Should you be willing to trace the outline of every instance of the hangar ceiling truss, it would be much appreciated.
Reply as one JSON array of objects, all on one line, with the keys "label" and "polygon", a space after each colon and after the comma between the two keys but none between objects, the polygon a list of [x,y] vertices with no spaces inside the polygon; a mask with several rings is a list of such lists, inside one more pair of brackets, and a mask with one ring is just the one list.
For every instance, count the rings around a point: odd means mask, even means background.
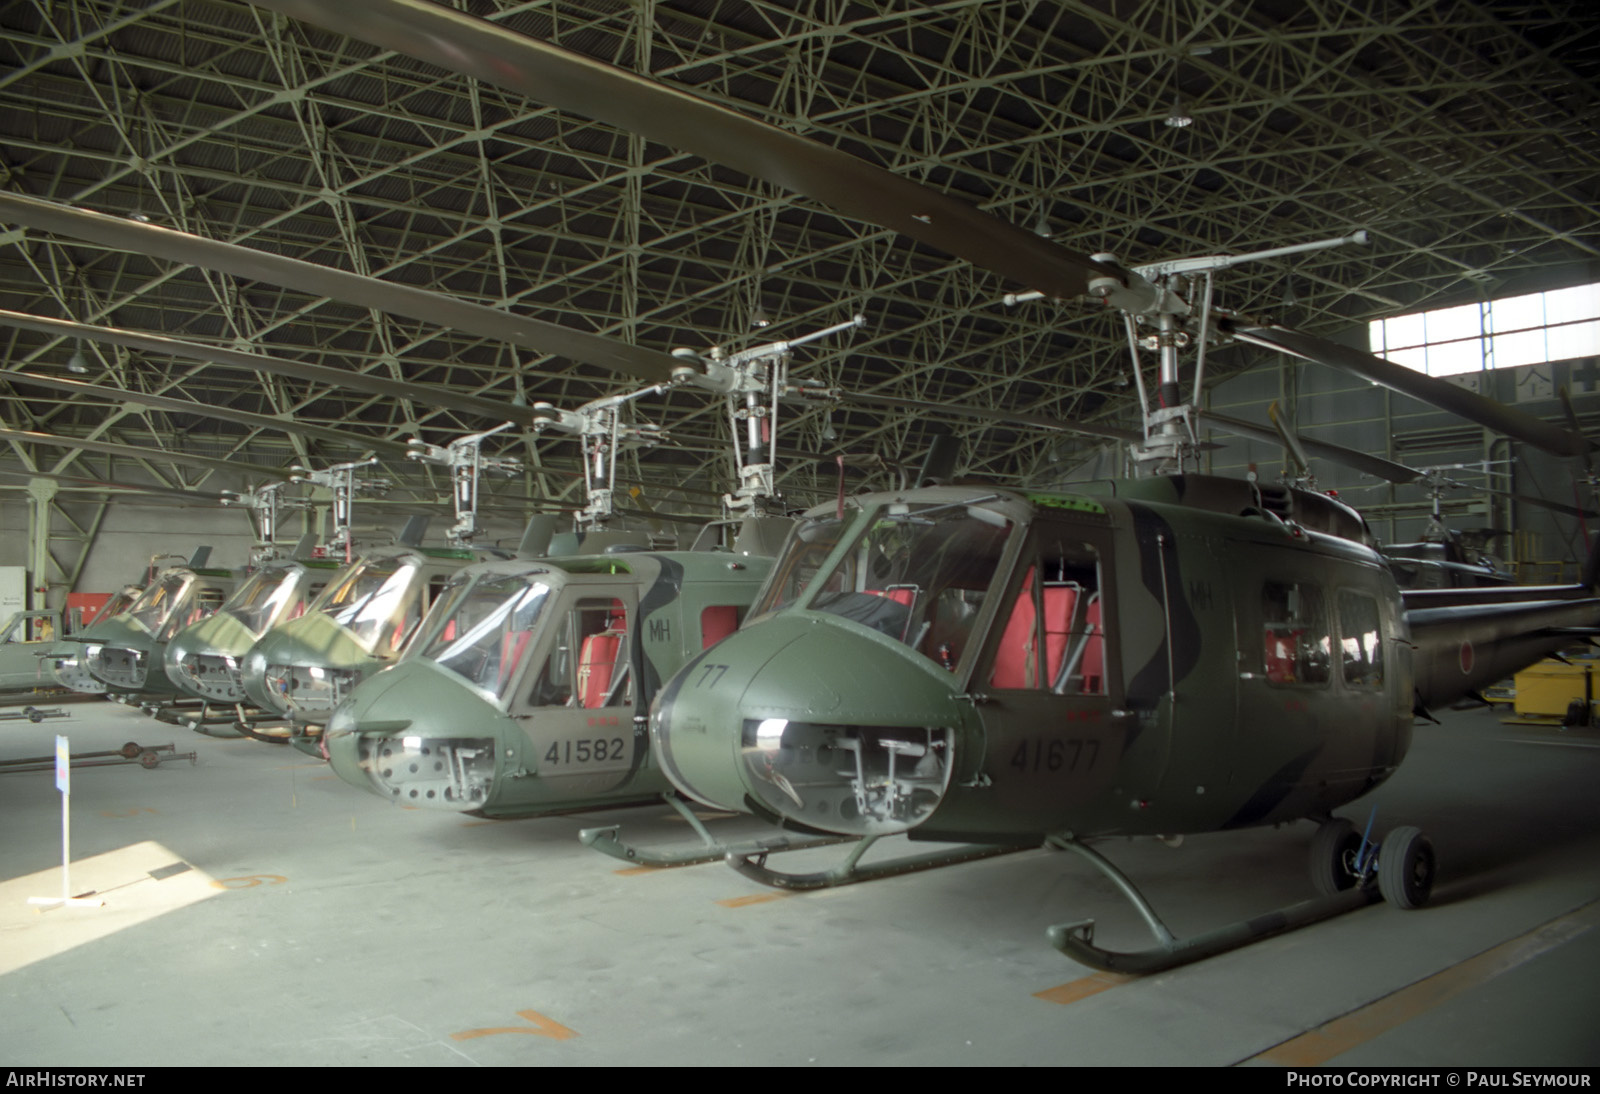
[{"label": "hangar ceiling truss", "polygon": [[[1386,313],[1595,278],[1600,177],[1600,9],[1583,2],[1093,0],[905,3],[554,0],[470,3],[471,12],[703,95],[961,197],[1082,252],[1110,251],[1131,265],[1179,255],[1256,250],[1368,229],[1372,242],[1235,269],[1222,284],[1220,303],[1330,334]],[[861,393],[1111,425],[1135,422],[1121,325],[1083,302],[1004,307],[1001,296],[1024,287],[668,147],[233,0],[8,0],[0,5],[0,187],[424,288],[664,351],[790,338],[861,312],[866,328],[797,352],[793,374]],[[220,489],[241,477],[162,461],[172,449],[259,466],[326,463],[415,435],[439,442],[495,423],[430,397],[429,389],[566,408],[638,385],[595,367],[334,300],[6,224],[0,227],[0,308],[140,331],[418,385],[412,398],[0,325],[0,425],[153,448],[144,460],[91,456],[10,439],[0,461],[8,467]],[[834,491],[834,455],[851,454],[857,478],[914,460],[936,428],[961,434],[967,473],[1024,483],[1095,440],[938,410],[914,414],[848,405],[792,411],[783,479],[797,501]],[[725,417],[706,397],[678,389],[635,405],[673,444],[625,459],[625,472],[663,499],[668,484],[731,487]],[[560,491],[569,491],[577,444],[556,435],[507,441]],[[93,396],[24,382],[18,374],[86,380],[108,390]],[[1212,360],[1218,378],[1254,362],[1235,349]],[[185,400],[233,414],[220,418],[140,396]]]}]

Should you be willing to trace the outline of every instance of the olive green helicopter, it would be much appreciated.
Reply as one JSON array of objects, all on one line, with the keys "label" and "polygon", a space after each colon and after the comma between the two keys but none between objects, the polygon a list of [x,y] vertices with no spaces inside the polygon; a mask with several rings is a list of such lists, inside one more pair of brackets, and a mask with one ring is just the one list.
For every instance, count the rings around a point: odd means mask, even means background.
[{"label": "olive green helicopter", "polygon": [[704,845],[680,854],[681,861],[710,861],[727,852],[677,798],[651,757],[645,727],[649,704],[659,687],[691,657],[733,632],[745,616],[791,523],[776,492],[774,468],[783,400],[827,397],[830,393],[787,382],[789,355],[795,347],[862,325],[859,317],[805,336],[709,357],[681,354],[674,381],[724,396],[728,412],[740,485],[724,500],[729,517],[704,527],[691,549],[664,551],[601,539],[613,514],[615,450],[623,442],[655,444],[668,439],[654,426],[619,419],[620,407],[660,387],[600,399],[575,411],[549,411],[542,428],[570,433],[583,443],[588,504],[577,520],[577,534],[558,536],[546,557],[468,566],[453,578],[424,622],[419,639],[397,663],[360,684],[331,714],[324,737],[330,765],[346,781],[400,803],[506,818],[666,799],[701,836]]},{"label": "olive green helicopter", "polygon": [[[863,495],[809,511],[789,538],[744,625],[662,682],[650,722],[654,763],[690,798],[771,819],[797,832],[861,839],[839,871],[788,876],[766,867],[767,848],[732,856],[748,875],[800,889],[863,879],[933,861],[860,866],[861,851],[883,835],[972,844],[971,854],[1048,844],[1077,852],[1113,879],[1146,918],[1157,944],[1131,955],[1097,947],[1089,921],[1051,929],[1056,945],[1087,964],[1143,972],[1203,956],[1384,897],[1409,908],[1426,902],[1436,866],[1428,839],[1407,825],[1376,839],[1330,813],[1384,781],[1405,756],[1413,714],[1467,693],[1597,627],[1596,555],[1574,587],[1401,593],[1358,513],[1315,491],[1188,473],[1203,423],[1230,424],[1198,409],[1206,348],[1230,340],[1338,367],[1566,457],[1588,453],[1582,436],[1347,347],[1211,306],[1212,274],[1241,257],[1189,259],[1130,268],[1108,255],[1083,256],[944,194],[692,95],[436,5],[396,0],[342,6],[307,0],[263,0],[270,8],[623,127],[777,184],[966,260],[1056,301],[1087,296],[1123,314],[1146,417],[1130,439],[1139,476],[1071,490],[1033,491],[956,483]],[[1320,822],[1311,850],[1318,899],[1186,940],[1175,940],[1131,882],[1085,841],[1103,835],[1178,835],[1304,819]],[[264,279],[291,277],[315,291],[537,347],[659,382],[672,373],[665,355],[351,275],[106,216],[0,194],[0,218]],[[541,641],[546,660],[614,627],[615,604],[571,613]],[[502,624],[547,595],[522,594],[475,618],[481,684]],[[644,765],[639,724],[590,726],[589,759],[625,729],[628,764]],[[1159,354],[1159,389],[1151,400],[1136,362],[1142,347]],[[1193,397],[1184,398],[1179,351],[1194,346]]]},{"label": "olive green helicopter", "polygon": [[[1123,314],[1145,419],[1130,444],[1137,476],[1067,489],[1031,491],[958,483],[851,497],[807,512],[790,537],[742,629],[694,658],[660,689],[650,718],[655,756],[671,781],[694,800],[767,818],[797,831],[862,838],[838,870],[796,876],[768,868],[766,852],[729,856],[744,873],[777,886],[807,888],[857,881],[943,859],[859,865],[863,848],[884,835],[971,844],[971,854],[1045,844],[1077,852],[1112,879],[1142,914],[1156,943],[1131,954],[1096,946],[1092,920],[1051,927],[1052,943],[1079,961],[1103,968],[1144,972],[1190,961],[1384,898],[1406,909],[1427,902],[1436,869],[1431,843],[1410,825],[1377,838],[1331,813],[1389,778],[1406,754],[1414,719],[1598,629],[1597,550],[1576,586],[1402,592],[1358,513],[1313,490],[1189,473],[1202,422],[1227,423],[1198,409],[1207,347],[1235,341],[1346,370],[1562,456],[1584,457],[1590,442],[1578,434],[1351,348],[1212,306],[1212,272],[1252,256],[1186,259],[1129,269],[1109,254],[1084,256],[919,184],[691,94],[434,4],[400,0],[341,6],[315,0],[262,0],[260,5],[622,127],[769,181],[1003,275],[1031,290],[1011,300],[1091,298]],[[1310,853],[1318,898],[1184,940],[1176,939],[1133,884],[1086,840],[1107,835],[1177,836],[1305,819],[1319,822]],[[1140,349],[1159,355],[1156,398],[1144,388]],[[1193,395],[1183,393],[1179,350],[1194,347]]]}]

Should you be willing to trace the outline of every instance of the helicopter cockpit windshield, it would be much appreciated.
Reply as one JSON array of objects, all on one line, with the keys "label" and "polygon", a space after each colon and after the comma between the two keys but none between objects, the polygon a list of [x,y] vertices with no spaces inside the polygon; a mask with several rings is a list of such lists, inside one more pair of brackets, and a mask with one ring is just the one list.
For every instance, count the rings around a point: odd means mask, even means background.
[{"label": "helicopter cockpit windshield", "polygon": [[128,610],[128,616],[151,634],[156,634],[173,614],[187,587],[194,579],[194,575],[187,571],[180,570],[169,572],[161,576],[144,591]]},{"label": "helicopter cockpit windshield", "polygon": [[[864,624],[906,645],[946,670],[954,670],[965,652],[974,621],[1001,568],[1000,561],[1015,525],[1000,513],[980,506],[988,498],[975,498],[968,502],[915,506],[891,503],[868,515],[858,528],[854,539],[816,583],[807,607]],[[805,529],[796,535],[792,550],[806,548]],[[828,538],[825,530],[819,528],[813,542]],[[797,572],[793,566],[779,569],[784,574]]]},{"label": "helicopter cockpit windshield", "polygon": [[296,594],[300,585],[298,571],[277,566],[272,566],[258,571],[249,578],[222,607],[221,611],[235,618],[254,634],[260,634],[268,628]]},{"label": "helicopter cockpit windshield", "polygon": [[433,639],[415,655],[432,661],[497,699],[516,681],[521,660],[527,655],[543,610],[552,592],[547,584],[517,576],[485,576],[475,581],[460,581],[448,588],[427,628]]},{"label": "helicopter cockpit windshield", "polygon": [[330,586],[311,608],[329,615],[368,650],[381,649],[386,642],[391,650],[399,650],[421,616],[421,584],[414,580],[419,570],[415,564],[390,558],[359,563],[348,571],[340,581]]}]

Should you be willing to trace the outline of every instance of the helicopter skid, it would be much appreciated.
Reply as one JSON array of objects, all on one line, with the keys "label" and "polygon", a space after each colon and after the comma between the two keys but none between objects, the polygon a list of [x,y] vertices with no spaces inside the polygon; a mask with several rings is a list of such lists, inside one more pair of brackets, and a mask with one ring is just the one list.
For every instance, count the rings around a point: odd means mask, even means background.
[{"label": "helicopter skid", "polygon": [[68,713],[60,708],[41,709],[30,705],[15,711],[0,711],[0,721],[9,721],[25,719],[36,724],[51,718],[66,718]]},{"label": "helicopter skid", "polygon": [[737,844],[728,844],[717,841],[688,807],[676,797],[664,794],[663,799],[685,819],[702,840],[702,846],[663,850],[637,847],[620,839],[618,825],[585,829],[579,832],[579,841],[597,851],[631,864],[661,868],[695,865],[724,860],[740,855],[765,855],[771,852],[802,849],[846,842],[853,838],[848,836],[801,838],[785,836],[768,837]]},{"label": "helicopter skid", "polygon": [[1367,906],[1382,899],[1378,885],[1362,883],[1342,891],[1291,905],[1180,940],[1167,928],[1131,881],[1105,858],[1076,840],[1052,837],[1046,841],[1050,847],[1073,850],[1091,862],[1117,886],[1141,914],[1156,939],[1156,945],[1137,951],[1113,951],[1094,945],[1094,920],[1090,919],[1050,926],[1045,933],[1053,946],[1072,959],[1100,971],[1139,974],[1159,972],[1222,953]]},{"label": "helicopter skid", "polygon": [[743,876],[774,888],[802,891],[837,887],[1033,849],[1026,845],[992,845],[976,844],[960,845],[944,850],[906,856],[866,866],[860,866],[860,859],[881,837],[870,836],[859,839],[842,864],[829,870],[809,873],[787,873],[766,867],[768,851],[748,852],[731,851],[726,857],[729,865]]}]

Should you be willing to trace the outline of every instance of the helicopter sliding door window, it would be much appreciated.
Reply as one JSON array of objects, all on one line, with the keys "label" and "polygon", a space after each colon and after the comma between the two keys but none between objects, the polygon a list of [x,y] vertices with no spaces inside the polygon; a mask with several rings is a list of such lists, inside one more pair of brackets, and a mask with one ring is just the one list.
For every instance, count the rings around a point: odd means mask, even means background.
[{"label": "helicopter sliding door window", "polygon": [[990,680],[994,688],[1048,690],[1056,694],[1105,694],[1104,643],[1099,554],[1090,544],[1072,544],[1069,548],[1057,543],[1032,561],[1003,625]]},{"label": "helicopter sliding door window", "polygon": [[1384,682],[1384,666],[1381,639],[1381,619],[1377,603],[1373,597],[1350,590],[1339,590],[1338,603],[1343,679],[1346,684],[1358,687],[1381,688]]},{"label": "helicopter sliding door window", "polygon": [[1331,638],[1321,588],[1307,583],[1269,581],[1263,586],[1262,603],[1263,635],[1263,672],[1270,683],[1322,686],[1330,682]]}]

